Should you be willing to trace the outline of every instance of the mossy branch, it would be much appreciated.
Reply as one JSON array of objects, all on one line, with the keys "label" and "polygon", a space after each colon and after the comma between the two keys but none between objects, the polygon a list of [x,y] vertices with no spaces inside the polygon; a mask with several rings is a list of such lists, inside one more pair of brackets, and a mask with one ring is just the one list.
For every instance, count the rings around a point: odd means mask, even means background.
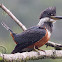
[{"label": "mossy branch", "polygon": [[[0,58],[1,57],[4,59],[2,60],[11,61],[20,61],[23,62],[21,61],[33,60],[44,59],[48,59],[46,58],[51,59],[49,58],[54,59],[60,59],[58,58],[62,59],[62,50],[45,50],[45,53],[44,51],[34,52],[36,51],[26,52],[21,53],[9,54],[0,54]],[[38,55],[38,53],[39,53],[39,54]]]}]

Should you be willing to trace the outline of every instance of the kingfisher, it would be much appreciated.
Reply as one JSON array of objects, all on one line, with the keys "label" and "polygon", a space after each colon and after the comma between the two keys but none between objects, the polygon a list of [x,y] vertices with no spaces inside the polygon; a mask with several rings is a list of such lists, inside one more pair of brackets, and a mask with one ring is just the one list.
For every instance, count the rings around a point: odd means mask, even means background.
[{"label": "kingfisher", "polygon": [[29,28],[21,33],[19,34],[14,33],[3,21],[2,23],[3,27],[5,27],[10,33],[12,37],[16,44],[15,48],[14,49],[11,53],[13,54],[19,52],[21,53],[26,51],[30,51],[34,50],[34,46],[36,49],[40,49],[38,48],[46,44],[50,38],[53,28],[54,21],[55,23],[56,21],[57,20],[62,19],[62,16],[56,16],[56,7],[48,7],[48,8],[44,10],[41,14],[39,18],[40,20],[38,24]]}]

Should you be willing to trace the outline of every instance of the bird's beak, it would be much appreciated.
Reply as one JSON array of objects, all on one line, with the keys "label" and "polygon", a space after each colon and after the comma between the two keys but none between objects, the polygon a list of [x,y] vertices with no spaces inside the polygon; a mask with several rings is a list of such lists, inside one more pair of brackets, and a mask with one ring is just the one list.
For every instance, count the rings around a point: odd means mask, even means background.
[{"label": "bird's beak", "polygon": [[62,16],[51,16],[51,19],[57,20],[62,19]]}]

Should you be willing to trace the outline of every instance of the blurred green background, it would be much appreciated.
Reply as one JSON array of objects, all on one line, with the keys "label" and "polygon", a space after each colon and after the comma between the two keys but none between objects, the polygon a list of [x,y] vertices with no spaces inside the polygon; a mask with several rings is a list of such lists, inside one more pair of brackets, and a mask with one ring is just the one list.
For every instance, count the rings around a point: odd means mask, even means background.
[{"label": "blurred green background", "polygon": [[[47,8],[51,6],[56,6],[57,11],[57,15],[62,15],[62,0],[0,0],[0,4],[3,3],[16,17],[28,28],[35,25],[39,22],[39,18],[41,11],[42,11]],[[21,33],[22,31],[22,29],[8,16],[0,7],[0,46],[2,46],[6,47],[7,51],[5,52],[10,53],[11,53],[11,52],[14,48],[16,44],[14,42],[8,31],[1,25],[1,22],[4,21],[13,31],[17,33]],[[61,43],[62,45],[62,20],[57,21],[54,25],[54,28],[52,29],[54,29],[50,40],[57,43]],[[62,62],[62,60],[60,59],[53,59],[55,60],[50,59],[46,59],[44,60],[37,60],[37,62],[40,61],[38,62],[43,62],[41,61],[46,62],[53,62],[51,61],[55,62],[59,62],[58,61]],[[43,47],[40,48],[45,50],[46,49],[54,49],[50,47],[46,48],[44,45]],[[1,51],[1,47],[0,49]]]}]

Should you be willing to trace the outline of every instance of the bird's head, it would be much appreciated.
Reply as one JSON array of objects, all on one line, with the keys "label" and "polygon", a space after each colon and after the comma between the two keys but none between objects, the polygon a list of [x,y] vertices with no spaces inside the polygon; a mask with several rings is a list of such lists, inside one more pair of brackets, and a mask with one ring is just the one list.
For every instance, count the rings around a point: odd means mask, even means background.
[{"label": "bird's head", "polygon": [[47,22],[51,22],[52,23],[56,21],[57,20],[62,19],[62,16],[56,16],[56,7],[50,7],[46,9],[41,13],[40,18],[39,18],[41,23]]}]

